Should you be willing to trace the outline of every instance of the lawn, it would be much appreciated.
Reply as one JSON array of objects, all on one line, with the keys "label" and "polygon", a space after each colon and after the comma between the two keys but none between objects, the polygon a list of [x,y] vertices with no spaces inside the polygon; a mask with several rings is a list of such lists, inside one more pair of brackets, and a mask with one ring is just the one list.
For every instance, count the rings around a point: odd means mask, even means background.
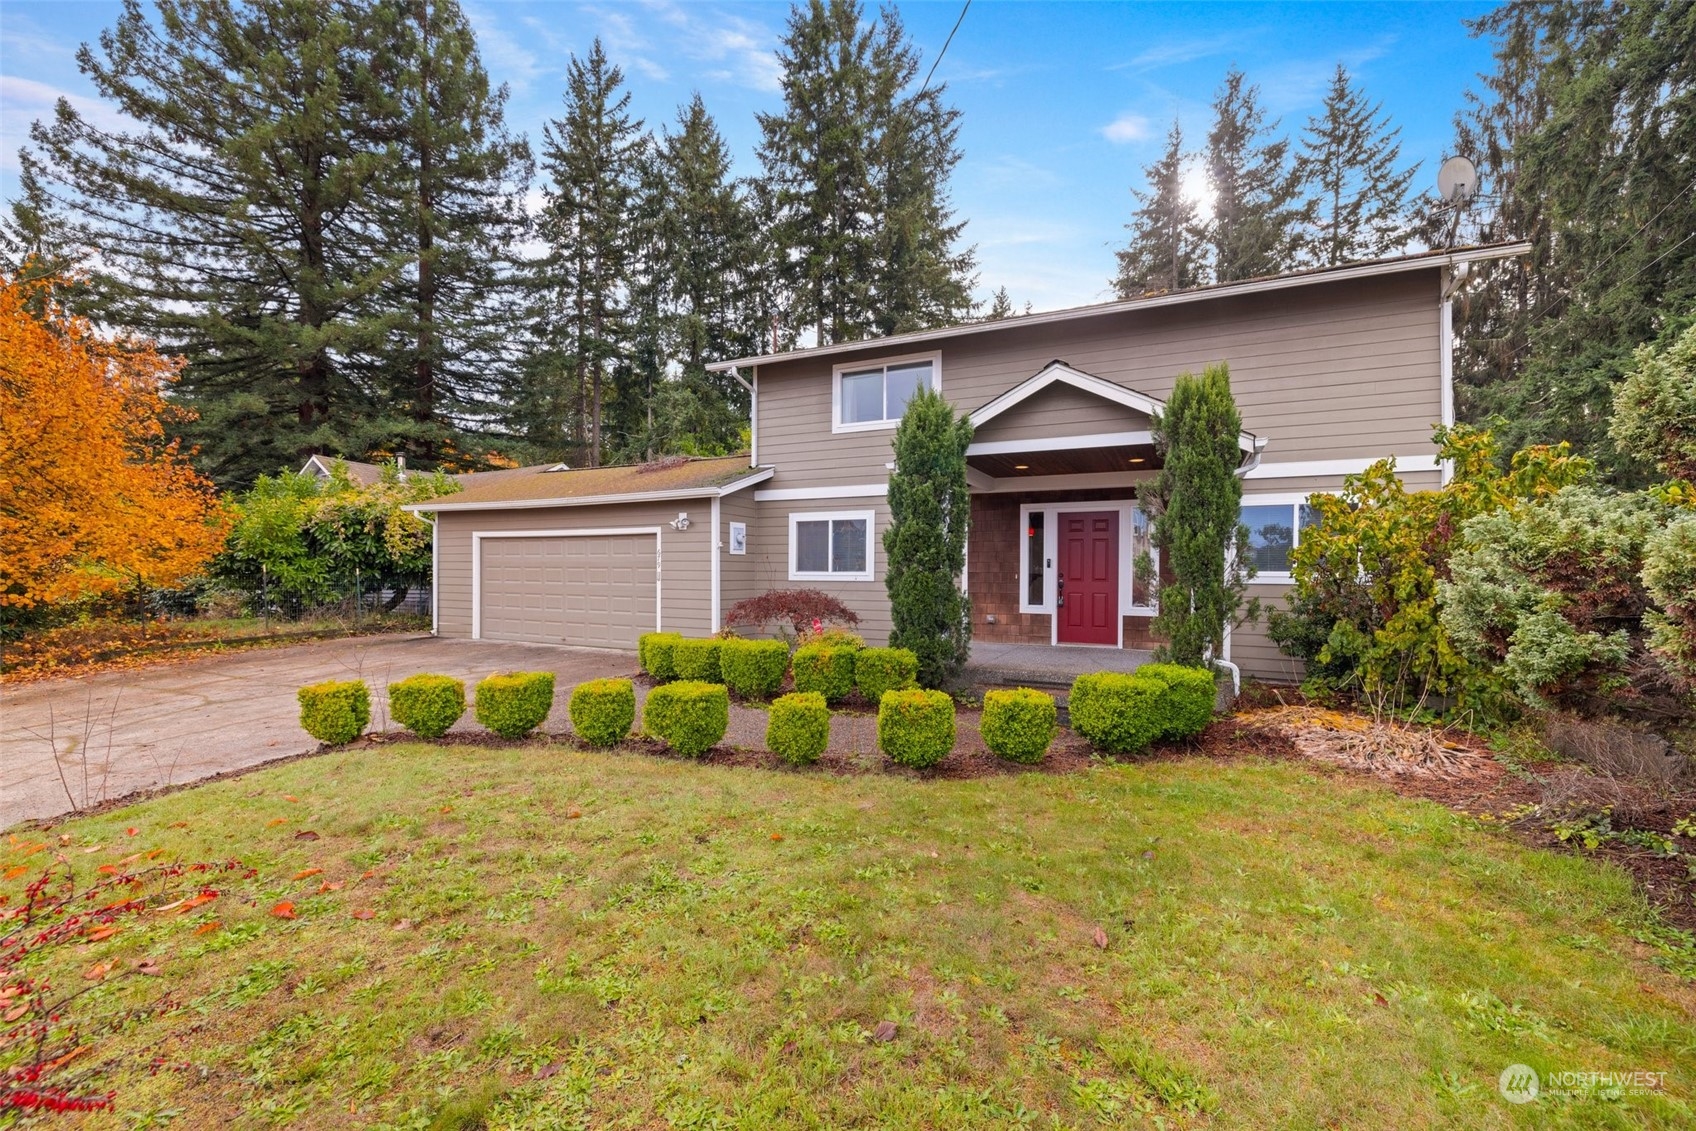
[{"label": "lawn", "polygon": [[[505,750],[414,745],[336,752],[12,839],[5,904],[55,851],[88,880],[102,864],[239,859],[258,875],[210,877],[216,900],[122,919],[115,936],[45,951],[30,972],[93,987],[77,1013],[122,1022],[84,1029],[82,1065],[108,1064],[116,1110],[91,1125],[502,1127],[1691,1126],[1696,1083],[1696,984],[1662,968],[1631,935],[1650,914],[1624,874],[1581,858],[1530,850],[1474,819],[1355,780],[1277,761],[1181,759],[964,781],[792,773],[536,746]],[[1498,1074],[1518,1061],[1544,1072],[1665,1072],[1663,1087],[1641,1095],[1598,1087],[1510,1106],[1497,1091]]]}]

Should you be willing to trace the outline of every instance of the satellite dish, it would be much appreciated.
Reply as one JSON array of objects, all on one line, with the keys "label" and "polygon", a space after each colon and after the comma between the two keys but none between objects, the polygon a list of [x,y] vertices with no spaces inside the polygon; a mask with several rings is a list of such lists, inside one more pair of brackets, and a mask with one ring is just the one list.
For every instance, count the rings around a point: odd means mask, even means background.
[{"label": "satellite dish", "polygon": [[1465,202],[1477,193],[1479,182],[1478,172],[1473,162],[1465,156],[1457,155],[1445,160],[1438,171],[1437,182],[1440,199],[1449,202]]}]

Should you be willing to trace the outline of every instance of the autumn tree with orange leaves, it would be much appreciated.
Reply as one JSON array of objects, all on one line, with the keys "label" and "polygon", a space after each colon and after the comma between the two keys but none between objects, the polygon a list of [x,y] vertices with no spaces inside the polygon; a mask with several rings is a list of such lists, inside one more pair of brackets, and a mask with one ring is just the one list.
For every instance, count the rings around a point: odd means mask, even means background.
[{"label": "autumn tree with orange leaves", "polygon": [[51,299],[56,280],[26,280],[0,276],[0,617],[7,621],[51,603],[177,583],[201,570],[223,546],[228,519],[209,482],[195,472],[165,432],[174,410],[162,395],[179,370],[181,360],[161,356],[150,343],[129,337],[103,338],[87,320],[68,313]]}]

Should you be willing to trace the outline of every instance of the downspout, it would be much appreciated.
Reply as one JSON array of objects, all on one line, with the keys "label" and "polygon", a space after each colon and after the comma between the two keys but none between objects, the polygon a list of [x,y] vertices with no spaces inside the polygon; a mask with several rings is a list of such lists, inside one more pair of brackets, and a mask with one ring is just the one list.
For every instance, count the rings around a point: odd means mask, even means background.
[{"label": "downspout", "polygon": [[[743,378],[734,365],[725,370],[733,378],[750,394],[750,466],[758,467],[757,447],[757,365],[753,370],[753,384]],[[717,534],[715,521],[715,540]]]},{"label": "downspout", "polygon": [[437,588],[439,572],[439,551],[437,518],[418,513],[418,517],[430,524],[432,532],[431,538],[432,546],[431,600],[432,636],[439,635],[439,605],[437,597]]},{"label": "downspout", "polygon": [[[1451,428],[1455,422],[1454,374],[1453,369],[1454,351],[1453,307],[1452,296],[1469,275],[1471,263],[1463,261],[1455,264],[1440,291],[1440,421],[1445,428]],[[1445,486],[1451,481],[1453,474],[1453,461],[1443,459],[1440,463],[1440,483]]]},{"label": "downspout", "polygon": [[[1241,685],[1241,669],[1231,661],[1232,626],[1228,621],[1224,628],[1220,658],[1215,659],[1216,666],[1227,669],[1231,673],[1233,692],[1233,697],[1240,695]],[[1250,458],[1233,472],[1241,480],[1260,465],[1263,452],[1267,442],[1267,437],[1256,436]]]},{"label": "downspout", "polygon": [[720,534],[721,526],[720,517],[721,495],[716,493],[711,497],[711,548],[710,571],[711,590],[710,601],[710,630],[714,635],[720,630],[721,606],[721,553]]}]

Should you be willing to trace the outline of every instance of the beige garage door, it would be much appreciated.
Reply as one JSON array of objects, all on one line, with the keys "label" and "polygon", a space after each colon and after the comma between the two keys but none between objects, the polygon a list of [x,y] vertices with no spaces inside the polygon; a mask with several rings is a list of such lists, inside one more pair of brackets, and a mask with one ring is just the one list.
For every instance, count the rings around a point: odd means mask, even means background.
[{"label": "beige garage door", "polygon": [[638,634],[656,629],[657,539],[651,535],[597,535],[593,536],[489,537],[481,538],[480,601],[480,633],[481,639],[634,649]]}]

